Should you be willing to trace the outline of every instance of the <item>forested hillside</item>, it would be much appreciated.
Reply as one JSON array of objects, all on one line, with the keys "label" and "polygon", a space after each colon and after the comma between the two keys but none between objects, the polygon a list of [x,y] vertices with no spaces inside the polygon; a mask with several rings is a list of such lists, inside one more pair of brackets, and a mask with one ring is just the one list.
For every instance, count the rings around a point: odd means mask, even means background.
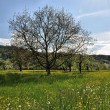
[{"label": "forested hillside", "polygon": [[[20,48],[21,49],[15,48],[14,48],[11,46],[2,46],[1,44],[0,49],[0,69],[21,69],[20,71],[22,71],[22,69],[39,69],[43,69],[43,67],[39,65],[39,63],[37,61],[28,50],[24,50]],[[73,69],[77,70],[79,69],[79,65],[81,62],[81,69],[84,70],[84,69],[89,70],[87,69],[92,70],[97,69],[95,70],[102,69],[109,69],[110,67],[110,55],[83,55],[79,56],[81,55],[78,55],[74,56],[59,67],[58,68],[54,67],[52,68],[55,69],[63,69],[65,71],[69,70],[70,72],[72,68]]]}]

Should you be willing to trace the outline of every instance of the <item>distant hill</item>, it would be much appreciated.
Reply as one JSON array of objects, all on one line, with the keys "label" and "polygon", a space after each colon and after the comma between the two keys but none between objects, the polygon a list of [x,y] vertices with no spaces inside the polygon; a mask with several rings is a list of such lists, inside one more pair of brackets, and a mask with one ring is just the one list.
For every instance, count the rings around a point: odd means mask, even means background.
[{"label": "distant hill", "polygon": [[100,61],[104,63],[106,63],[110,64],[110,55],[92,55],[95,60]]},{"label": "distant hill", "polygon": [[0,45],[0,58],[5,59],[11,58],[11,56],[10,52],[12,48],[11,46],[6,46]]},{"label": "distant hill", "polygon": [[[5,58],[9,57],[10,51],[13,49],[11,48],[13,47],[9,46],[0,45],[0,55],[1,59],[3,57],[4,58],[5,56]],[[94,59],[98,61],[100,61],[105,63],[109,63],[110,61],[110,55],[90,55],[93,56]],[[7,55],[8,55],[8,56],[7,57]]]}]

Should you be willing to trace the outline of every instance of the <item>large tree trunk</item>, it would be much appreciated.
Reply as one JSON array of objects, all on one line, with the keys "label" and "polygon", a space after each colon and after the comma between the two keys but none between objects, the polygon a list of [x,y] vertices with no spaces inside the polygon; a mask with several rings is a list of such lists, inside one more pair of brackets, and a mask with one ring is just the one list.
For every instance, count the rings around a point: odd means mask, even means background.
[{"label": "large tree trunk", "polygon": [[47,75],[48,75],[52,74],[51,73],[49,68],[46,69]]}]

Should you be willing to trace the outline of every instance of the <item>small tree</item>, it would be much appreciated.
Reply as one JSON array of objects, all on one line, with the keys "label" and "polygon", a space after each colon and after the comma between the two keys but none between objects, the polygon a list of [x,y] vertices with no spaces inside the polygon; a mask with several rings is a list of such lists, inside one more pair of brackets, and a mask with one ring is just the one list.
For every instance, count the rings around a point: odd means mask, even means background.
[{"label": "small tree", "polygon": [[71,72],[72,66],[73,61],[72,58],[69,58],[68,61],[67,59],[63,65],[63,69],[64,71],[69,69],[69,72]]},{"label": "small tree", "polygon": [[[16,61],[16,64],[19,68],[20,71],[22,71],[23,60],[25,59],[23,58],[23,53],[24,51],[22,50],[22,48],[18,48],[18,47],[12,47],[14,49],[12,50],[12,57],[14,58],[12,59],[14,61],[14,64],[15,64]],[[13,65],[14,66],[14,65]]]},{"label": "small tree", "polygon": [[5,61],[0,59],[0,65],[1,69],[5,70],[6,68]]},{"label": "small tree", "polygon": [[[39,11],[34,12],[34,16],[32,17],[25,11],[21,14],[15,15],[12,20],[9,21],[10,28],[14,34],[13,37],[13,39],[19,39],[18,41],[22,42],[21,43],[20,47],[21,45],[23,48],[27,48],[33,52],[33,53],[40,65],[46,69],[48,76],[50,73],[50,69],[54,66],[55,66],[59,59],[65,58],[65,60],[69,60],[67,59],[73,56],[72,55],[78,52],[83,50],[84,47],[89,43],[90,39],[88,32],[82,30],[79,23],[76,23],[71,14],[67,13],[63,10],[56,10],[51,7],[45,6],[44,8],[37,10]],[[58,66],[62,65],[65,62],[61,62]]]},{"label": "small tree", "polygon": [[20,45],[20,41],[17,40],[19,39],[12,39],[11,44],[12,42],[12,48],[11,52],[12,56],[12,59],[19,68],[20,71],[22,71],[23,66],[29,63],[30,57],[31,57],[31,53],[26,49],[25,49]]}]

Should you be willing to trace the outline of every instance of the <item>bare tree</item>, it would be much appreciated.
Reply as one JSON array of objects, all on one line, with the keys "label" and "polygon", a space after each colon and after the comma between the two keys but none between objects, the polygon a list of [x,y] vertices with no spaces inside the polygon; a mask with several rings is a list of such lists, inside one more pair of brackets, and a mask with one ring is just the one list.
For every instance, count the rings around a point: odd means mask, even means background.
[{"label": "bare tree", "polygon": [[79,23],[76,23],[71,14],[65,12],[63,9],[59,11],[60,10],[56,10],[51,7],[45,6],[44,8],[40,9],[34,13],[33,17],[32,17],[25,11],[21,14],[15,15],[9,22],[10,28],[14,34],[13,36],[14,40],[15,38],[20,40],[22,46],[32,51],[41,66],[42,66],[46,69],[48,76],[50,73],[50,69],[54,66],[55,66],[57,61],[63,57],[65,60],[63,60],[60,64],[56,65],[59,66],[64,63],[62,62],[66,60],[67,60],[71,55],[83,50],[87,45],[89,43],[90,39],[88,32],[85,31],[81,29],[81,27]]}]

